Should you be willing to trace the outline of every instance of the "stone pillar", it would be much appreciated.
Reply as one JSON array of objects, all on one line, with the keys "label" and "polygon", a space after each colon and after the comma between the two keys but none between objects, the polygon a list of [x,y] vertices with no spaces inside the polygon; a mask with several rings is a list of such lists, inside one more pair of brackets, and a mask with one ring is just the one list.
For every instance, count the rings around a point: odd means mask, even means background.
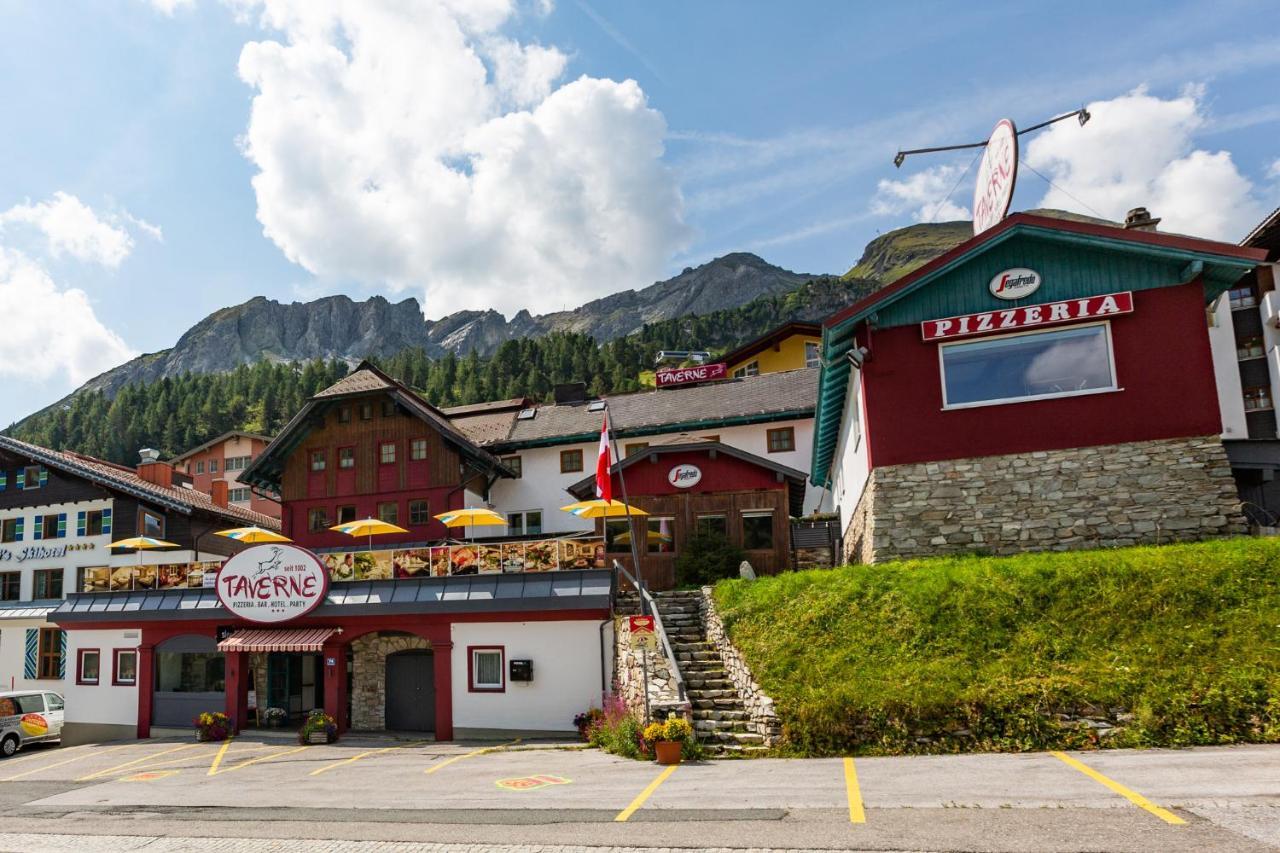
[{"label": "stone pillar", "polygon": [[339,733],[347,731],[349,727],[346,710],[347,661],[347,646],[337,643],[326,643],[322,651],[324,670],[324,710],[336,720]]},{"label": "stone pillar", "polygon": [[137,736],[140,740],[149,738],[153,709],[153,694],[155,682],[154,667],[155,643],[141,643],[137,650],[138,655],[136,675],[137,679],[138,710],[137,717]]},{"label": "stone pillar", "polygon": [[231,721],[231,734],[239,734],[248,720],[249,656],[247,652],[226,652],[225,657],[225,712]]},{"label": "stone pillar", "polygon": [[436,726],[435,737],[436,741],[451,741],[453,737],[452,704],[452,677],[451,654],[453,646],[452,641],[433,641],[431,644],[434,657],[435,698],[436,704]]}]

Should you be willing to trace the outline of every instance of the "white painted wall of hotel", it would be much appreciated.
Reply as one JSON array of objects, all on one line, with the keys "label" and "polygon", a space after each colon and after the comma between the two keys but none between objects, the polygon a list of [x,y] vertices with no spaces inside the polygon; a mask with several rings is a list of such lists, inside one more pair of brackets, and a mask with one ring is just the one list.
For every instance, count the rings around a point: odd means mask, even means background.
[{"label": "white painted wall of hotel", "polygon": [[[598,441],[581,444],[567,444],[527,449],[503,457],[518,455],[522,461],[522,476],[518,479],[502,478],[491,489],[491,501],[497,511],[503,514],[533,510],[543,511],[543,533],[556,534],[594,530],[594,522],[575,517],[558,509],[575,500],[566,490],[570,485],[594,474]],[[709,429],[691,434],[701,436],[719,436],[722,443],[803,472],[808,471],[813,438],[814,419],[807,418],[772,423]],[[768,453],[767,430],[788,426],[795,429],[795,451]],[[829,510],[832,505],[830,495],[808,484],[803,512],[808,515],[818,509]],[[560,455],[563,450],[580,449],[583,455],[583,471],[560,473]],[[617,440],[618,452],[625,455],[627,444],[655,443],[672,438],[671,434],[636,436]]]},{"label": "white painted wall of hotel", "polygon": [[847,530],[867,482],[870,470],[867,442],[863,433],[865,414],[862,403],[860,372],[854,368],[850,374],[846,399],[841,418],[841,430],[834,453],[832,477],[832,497],[839,512],[842,532]]},{"label": "white painted wall of hotel", "polygon": [[[1243,439],[1249,436],[1243,401],[1243,393],[1238,363],[1237,348],[1229,299],[1223,293],[1210,313],[1209,337],[1223,429],[1221,435],[1225,439]],[[1269,350],[1276,345],[1269,334],[1265,344]]]},{"label": "white painted wall of hotel", "polygon": [[[128,630],[74,630],[68,632],[68,647],[67,674],[62,692],[66,700],[64,716],[67,735],[64,742],[69,743],[108,739],[131,738],[136,735],[138,685],[114,685],[115,649],[136,650],[141,635],[138,629]],[[100,668],[97,684],[77,684],[77,670],[81,649],[94,649],[99,652]]]},{"label": "white painted wall of hotel", "polygon": [[[453,623],[451,665],[454,735],[460,739],[488,732],[523,732],[572,733],[574,716],[592,706],[600,707],[602,699],[601,640],[606,657],[603,684],[612,684],[612,623],[605,625],[602,633],[599,620],[542,622]],[[533,680],[529,682],[506,682],[504,692],[470,692],[468,679],[468,646],[504,646],[504,677],[509,676],[510,660],[532,660]]]}]

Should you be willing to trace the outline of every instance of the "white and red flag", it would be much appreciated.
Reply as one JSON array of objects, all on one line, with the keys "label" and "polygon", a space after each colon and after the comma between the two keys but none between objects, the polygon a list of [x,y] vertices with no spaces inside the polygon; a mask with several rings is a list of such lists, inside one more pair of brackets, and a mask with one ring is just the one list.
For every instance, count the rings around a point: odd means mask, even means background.
[{"label": "white and red flag", "polygon": [[606,501],[612,501],[612,494],[610,470],[611,462],[608,419],[606,414],[602,424],[596,468],[596,483],[595,492],[597,497]]}]

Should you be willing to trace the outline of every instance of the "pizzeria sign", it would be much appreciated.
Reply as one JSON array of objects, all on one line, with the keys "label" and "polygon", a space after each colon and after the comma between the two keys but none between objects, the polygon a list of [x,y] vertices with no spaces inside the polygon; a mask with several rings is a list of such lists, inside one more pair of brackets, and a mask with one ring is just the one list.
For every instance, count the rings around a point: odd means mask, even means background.
[{"label": "pizzeria sign", "polygon": [[994,333],[1131,313],[1133,309],[1133,293],[1122,292],[1035,305],[1021,306],[938,319],[927,320],[921,323],[922,337],[927,341]]}]

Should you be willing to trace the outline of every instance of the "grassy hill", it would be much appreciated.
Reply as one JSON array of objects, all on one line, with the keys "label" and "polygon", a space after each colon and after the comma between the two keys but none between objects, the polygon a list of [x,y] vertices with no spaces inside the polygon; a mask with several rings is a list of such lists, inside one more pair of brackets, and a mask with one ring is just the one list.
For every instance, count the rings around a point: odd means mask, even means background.
[{"label": "grassy hill", "polygon": [[789,751],[812,754],[1013,751],[1090,746],[1163,746],[1280,741],[1280,540],[1237,539],[1210,543],[1034,555],[933,559],[785,574],[752,582],[733,580],[719,583],[714,594],[732,638],[777,706]]}]

